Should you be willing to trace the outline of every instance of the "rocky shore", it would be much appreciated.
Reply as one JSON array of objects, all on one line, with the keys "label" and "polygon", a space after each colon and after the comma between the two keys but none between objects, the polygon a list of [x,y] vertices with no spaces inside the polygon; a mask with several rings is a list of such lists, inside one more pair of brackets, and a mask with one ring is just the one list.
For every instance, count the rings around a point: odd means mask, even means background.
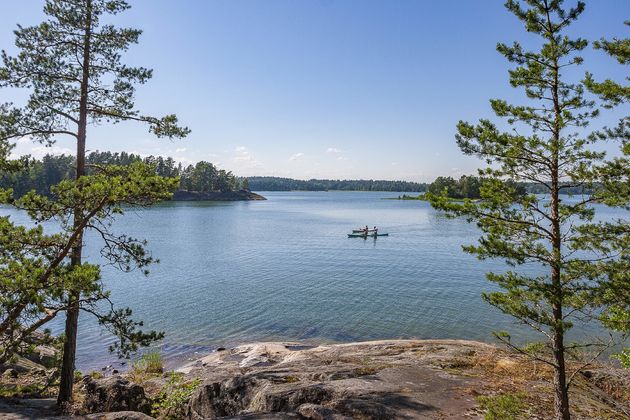
[{"label": "rocky shore", "polygon": [[[152,417],[197,419],[408,419],[481,418],[491,410],[501,418],[524,418],[545,419],[552,412],[551,371],[545,366],[485,343],[457,340],[386,340],[358,343],[312,346],[299,343],[258,343],[223,349],[190,363],[171,373],[118,375],[105,377],[86,375],[80,380],[77,413],[103,419],[146,419]],[[630,419],[630,378],[627,371],[603,365],[591,368],[577,377],[571,392],[572,409],[575,419],[607,418],[612,419]],[[3,401],[0,405],[0,418],[55,418],[50,411],[29,412]]]},{"label": "rocky shore", "polygon": [[266,198],[253,192],[245,190],[218,192],[200,192],[179,190],[173,193],[172,201],[247,201],[266,200]]}]

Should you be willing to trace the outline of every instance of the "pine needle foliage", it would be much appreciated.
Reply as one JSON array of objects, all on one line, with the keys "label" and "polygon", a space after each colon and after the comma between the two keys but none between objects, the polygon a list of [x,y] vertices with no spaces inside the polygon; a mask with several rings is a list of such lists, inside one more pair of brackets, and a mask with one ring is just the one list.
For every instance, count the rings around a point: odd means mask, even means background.
[{"label": "pine needle foliage", "polygon": [[[486,278],[497,286],[497,291],[483,293],[484,300],[540,334],[544,349],[534,353],[512,341],[509,333],[496,333],[498,338],[516,351],[529,355],[553,367],[555,396],[554,415],[556,419],[570,419],[570,410],[568,389],[577,372],[612,344],[614,335],[578,343],[567,343],[566,333],[575,326],[595,321],[626,336],[630,329],[630,227],[628,216],[618,220],[602,221],[596,218],[597,206],[602,204],[630,210],[630,165],[628,159],[628,117],[624,118],[616,128],[589,133],[589,124],[600,114],[600,108],[615,106],[628,100],[626,88],[610,89],[616,83],[608,80],[598,84],[589,73],[584,80],[570,80],[571,68],[584,64],[581,53],[588,45],[587,39],[569,37],[566,29],[584,12],[585,4],[581,0],[566,8],[562,0],[508,0],[504,6],[540,41],[538,50],[528,50],[518,42],[511,44],[499,43],[496,50],[515,66],[509,70],[510,86],[524,90],[524,103],[515,105],[500,99],[489,100],[493,111],[511,130],[505,131],[492,121],[485,119],[475,124],[460,121],[457,126],[456,142],[464,154],[478,157],[490,166],[479,171],[483,181],[480,187],[481,200],[457,202],[448,199],[445,194],[428,194],[434,206],[452,217],[463,217],[477,224],[483,234],[477,244],[464,246],[464,251],[483,259],[502,259],[511,267],[507,272],[489,272]],[[614,54],[621,52],[619,63],[627,63],[627,40],[610,43],[602,40],[594,45]],[[622,156],[610,159],[597,146],[601,141],[621,140]],[[541,195],[528,194],[515,188],[515,182],[529,182],[538,186],[546,193]],[[591,191],[590,195],[561,196],[563,190],[578,187]],[[588,348],[590,356],[568,366],[568,359]],[[518,269],[526,265],[536,267],[540,274],[531,276],[532,270]],[[587,88],[600,97],[590,95]]]}]

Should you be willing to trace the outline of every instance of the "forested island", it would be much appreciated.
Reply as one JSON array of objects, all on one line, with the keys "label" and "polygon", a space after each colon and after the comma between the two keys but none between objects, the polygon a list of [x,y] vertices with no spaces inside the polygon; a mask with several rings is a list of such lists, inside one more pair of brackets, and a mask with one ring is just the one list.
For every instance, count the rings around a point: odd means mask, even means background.
[{"label": "forested island", "polygon": [[[156,175],[167,178],[179,178],[179,184],[173,195],[173,201],[203,201],[207,200],[218,201],[259,200],[265,198],[249,191],[247,180],[236,176],[230,171],[219,169],[210,162],[202,161],[198,162],[194,165],[185,166],[170,157],[153,156],[143,157],[136,154],[124,152],[117,153],[95,151],[86,156],[87,172],[92,173],[99,167],[110,165],[127,166],[135,162],[142,162],[153,167]],[[0,188],[11,188],[15,197],[20,197],[32,190],[42,195],[50,195],[50,188],[63,180],[74,178],[76,170],[75,157],[67,155],[57,155],[47,154],[41,160],[28,157],[23,157],[21,168],[17,171],[6,171],[0,172]]]}]

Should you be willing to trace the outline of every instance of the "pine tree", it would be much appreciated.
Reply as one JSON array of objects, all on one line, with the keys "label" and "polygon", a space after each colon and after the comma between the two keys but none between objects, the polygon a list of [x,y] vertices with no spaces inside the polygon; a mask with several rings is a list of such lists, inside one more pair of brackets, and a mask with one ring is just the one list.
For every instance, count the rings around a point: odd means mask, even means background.
[{"label": "pine tree", "polygon": [[[541,45],[539,51],[528,51],[517,42],[511,45],[499,43],[496,50],[517,66],[509,71],[510,85],[524,89],[528,102],[524,105],[512,105],[498,98],[490,101],[493,111],[512,128],[509,132],[502,131],[490,120],[482,120],[477,124],[458,122],[456,140],[463,153],[477,156],[492,166],[479,171],[483,179],[480,189],[481,201],[452,202],[443,194],[429,194],[432,204],[453,217],[462,216],[478,225],[483,234],[477,245],[465,246],[464,250],[482,259],[497,258],[516,268],[503,273],[488,273],[487,278],[501,290],[482,294],[485,300],[541,334],[544,351],[532,352],[542,346],[523,346],[512,341],[508,333],[496,333],[497,337],[513,349],[536,358],[552,367],[555,394],[554,415],[556,419],[570,419],[569,386],[578,371],[593,360],[610,344],[610,340],[597,340],[587,343],[567,343],[566,334],[575,324],[595,320],[624,333],[628,333],[628,319],[619,316],[620,310],[630,305],[630,259],[628,254],[630,230],[627,221],[595,222],[596,201],[628,209],[630,202],[628,179],[630,166],[616,160],[605,160],[605,153],[596,151],[593,146],[603,138],[600,134],[585,135],[589,122],[600,114],[595,101],[585,98],[585,82],[571,81],[566,75],[568,68],[582,64],[583,60],[579,53],[587,47],[587,40],[566,36],[566,29],[584,10],[584,2],[579,2],[572,8],[564,8],[562,0],[507,0],[506,6],[524,25],[527,31],[540,37]],[[567,365],[568,357],[584,347],[597,348],[591,358]],[[514,182],[532,182],[546,193],[544,197],[518,191]],[[561,199],[561,193],[581,186],[594,192],[590,195],[579,195],[574,201]],[[541,274],[532,276],[518,270],[524,263],[538,267]]]},{"label": "pine tree", "polygon": [[[121,54],[138,41],[142,31],[130,28],[117,28],[110,24],[101,25],[100,19],[106,15],[115,15],[131,7],[123,0],[46,0],[44,10],[49,19],[38,25],[31,27],[18,27],[15,34],[19,54],[14,58],[2,51],[3,66],[0,70],[0,86],[27,89],[32,92],[25,107],[17,108],[5,103],[0,110],[0,140],[28,136],[37,141],[51,144],[60,134],[76,138],[76,180],[86,175],[86,142],[88,125],[106,122],[115,123],[128,120],[134,120],[148,124],[150,131],[159,137],[184,137],[189,131],[177,125],[177,118],[173,115],[157,118],[140,114],[134,107],[134,84],[144,84],[152,75],[152,70],[140,67],[128,67],[121,62]],[[81,298],[79,291],[68,290],[67,297],[69,303],[66,313],[65,341],[58,404],[64,404],[71,401],[72,396],[76,338]],[[71,266],[81,266],[82,254],[84,216],[79,209],[75,209],[73,225],[78,234],[70,254]]]}]

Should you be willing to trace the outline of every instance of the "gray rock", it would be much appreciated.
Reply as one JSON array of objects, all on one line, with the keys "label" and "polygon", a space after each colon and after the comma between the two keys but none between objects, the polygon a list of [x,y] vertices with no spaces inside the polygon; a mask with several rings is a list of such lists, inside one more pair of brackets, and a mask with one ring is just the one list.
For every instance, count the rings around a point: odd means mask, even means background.
[{"label": "gray rock", "polygon": [[250,413],[234,416],[226,417],[222,417],[221,420],[290,420],[297,419],[304,420],[301,416],[291,413]]},{"label": "gray rock", "polygon": [[10,368],[4,371],[2,375],[6,378],[16,378],[18,377],[18,373],[16,369]]},{"label": "gray rock", "polygon": [[350,418],[342,415],[336,410],[329,408],[324,407],[320,405],[308,403],[307,404],[303,404],[297,409],[297,413],[303,417],[307,419],[314,420],[350,420]]},{"label": "gray rock", "polygon": [[120,412],[102,413],[98,413],[85,416],[84,418],[90,420],[150,420],[154,418],[145,414],[140,412],[130,411],[118,411]]},{"label": "gray rock", "polygon": [[374,419],[456,417],[476,407],[475,399],[464,390],[476,383],[476,379],[447,373],[441,366],[446,362],[471,357],[478,352],[492,351],[492,347],[482,343],[441,340],[392,340],[384,341],[302,348],[288,343],[257,343],[210,354],[197,363],[183,367],[181,371],[191,377],[202,378],[202,383],[190,398],[185,417],[196,420],[221,417],[234,419],[263,418],[296,418],[319,420],[344,420],[352,418]]},{"label": "gray rock", "polygon": [[99,379],[95,379],[86,375],[83,379],[83,388],[85,392],[85,398],[83,402],[83,409],[89,413],[128,411],[136,411],[148,414],[151,409],[151,404],[144,391],[143,387],[137,384],[134,384],[118,376]]},{"label": "gray rock", "polygon": [[33,362],[43,366],[49,368],[53,367],[56,361],[57,357],[57,350],[52,347],[43,345],[39,345],[35,347],[34,351],[26,356],[27,359]]}]

